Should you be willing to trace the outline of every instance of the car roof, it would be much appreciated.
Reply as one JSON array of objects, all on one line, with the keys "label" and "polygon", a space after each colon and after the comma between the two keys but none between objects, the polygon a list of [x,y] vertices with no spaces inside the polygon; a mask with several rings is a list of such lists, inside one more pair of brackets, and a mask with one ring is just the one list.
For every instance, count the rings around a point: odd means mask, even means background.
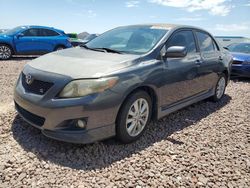
[{"label": "car roof", "polygon": [[37,28],[50,29],[55,30],[61,32],[65,32],[63,30],[57,29],[53,27],[44,26],[34,25],[23,25],[25,26],[21,26],[19,27],[32,28]]},{"label": "car roof", "polygon": [[147,24],[143,24],[129,25],[132,26],[143,26],[147,27],[145,26],[151,27],[160,28],[168,30],[182,28],[189,28],[196,29],[200,30],[205,31],[204,29],[197,27],[186,25],[173,24],[165,23],[151,23]]}]

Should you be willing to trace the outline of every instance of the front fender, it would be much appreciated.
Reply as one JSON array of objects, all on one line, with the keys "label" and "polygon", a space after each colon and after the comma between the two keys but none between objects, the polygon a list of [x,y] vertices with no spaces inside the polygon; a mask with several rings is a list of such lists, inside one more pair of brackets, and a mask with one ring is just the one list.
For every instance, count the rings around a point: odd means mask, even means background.
[{"label": "front fender", "polygon": [[141,87],[148,87],[152,89],[155,93],[158,98],[159,96],[158,88],[161,86],[162,80],[161,80],[164,69],[163,68],[163,64],[160,62],[155,61],[154,63],[146,64],[140,64],[133,66],[128,69],[131,71],[123,71],[125,72],[118,75],[119,79],[119,83],[114,87],[111,89],[112,91],[120,94],[123,96],[123,100],[131,93],[137,89]]},{"label": "front fender", "polygon": [[0,44],[5,44],[11,47],[14,52],[15,52],[15,47],[13,43],[13,37],[7,36],[8,35],[4,35],[0,37]]}]

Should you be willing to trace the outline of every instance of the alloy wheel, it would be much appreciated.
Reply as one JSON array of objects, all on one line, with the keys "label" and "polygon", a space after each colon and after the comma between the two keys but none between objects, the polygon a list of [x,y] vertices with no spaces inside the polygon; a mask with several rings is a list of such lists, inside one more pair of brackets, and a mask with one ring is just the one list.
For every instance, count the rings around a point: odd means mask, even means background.
[{"label": "alloy wheel", "polygon": [[219,99],[223,96],[226,84],[226,81],[224,77],[221,77],[218,82],[216,90],[216,95],[218,99]]},{"label": "alloy wheel", "polygon": [[127,132],[130,136],[134,137],[140,134],[144,129],[147,123],[149,115],[149,106],[148,101],[142,98],[139,98],[132,104],[128,112],[128,114],[126,120],[126,128]]},{"label": "alloy wheel", "polygon": [[0,47],[0,59],[9,59],[11,56],[11,49],[7,46],[3,45],[1,46]]}]

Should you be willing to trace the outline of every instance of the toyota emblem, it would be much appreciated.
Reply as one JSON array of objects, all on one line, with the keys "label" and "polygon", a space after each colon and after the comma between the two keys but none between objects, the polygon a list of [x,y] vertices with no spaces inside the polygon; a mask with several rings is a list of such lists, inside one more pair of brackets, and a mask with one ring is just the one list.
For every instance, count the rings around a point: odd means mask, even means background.
[{"label": "toyota emblem", "polygon": [[26,82],[28,85],[32,84],[33,80],[33,77],[29,74],[27,74],[25,78]]}]

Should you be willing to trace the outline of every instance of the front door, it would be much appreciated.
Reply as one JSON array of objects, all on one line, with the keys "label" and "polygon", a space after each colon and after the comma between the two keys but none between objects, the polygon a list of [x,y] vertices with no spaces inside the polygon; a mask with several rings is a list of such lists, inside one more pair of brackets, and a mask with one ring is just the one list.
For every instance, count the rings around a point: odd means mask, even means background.
[{"label": "front door", "polygon": [[19,54],[35,54],[40,51],[41,47],[40,46],[39,33],[39,29],[35,28],[31,28],[24,31],[16,36],[15,37],[16,50],[18,53]]},{"label": "front door", "polygon": [[174,46],[185,46],[187,49],[187,55],[182,58],[167,58],[163,59],[165,65],[164,81],[163,85],[161,89],[161,99],[160,103],[163,111],[164,110],[182,102],[183,101],[196,96],[204,92],[200,84],[200,79],[198,69],[201,59],[200,53],[198,52],[194,36],[192,30],[182,30],[174,33],[170,39],[163,48],[161,53],[163,54],[169,47]]}]

